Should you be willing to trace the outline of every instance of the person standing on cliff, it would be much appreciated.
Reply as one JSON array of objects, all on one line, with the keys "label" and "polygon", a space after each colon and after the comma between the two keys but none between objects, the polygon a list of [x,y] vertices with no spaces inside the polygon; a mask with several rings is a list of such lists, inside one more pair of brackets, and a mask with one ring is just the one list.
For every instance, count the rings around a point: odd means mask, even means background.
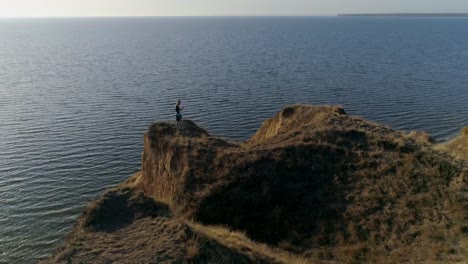
[{"label": "person standing on cliff", "polygon": [[182,111],[184,107],[181,106],[181,102],[182,101],[178,100],[175,108],[176,114],[176,127],[178,127],[180,123],[180,122],[182,119],[181,111]]}]

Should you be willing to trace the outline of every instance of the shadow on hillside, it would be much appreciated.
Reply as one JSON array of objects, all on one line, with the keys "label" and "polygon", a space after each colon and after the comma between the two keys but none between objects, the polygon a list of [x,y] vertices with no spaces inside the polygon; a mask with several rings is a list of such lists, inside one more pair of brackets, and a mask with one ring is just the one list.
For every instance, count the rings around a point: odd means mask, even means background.
[{"label": "shadow on hillside", "polygon": [[141,218],[150,217],[169,216],[169,209],[167,205],[156,201],[153,199],[145,196],[141,193],[135,193],[129,188],[112,190],[106,193],[93,205],[88,208],[82,223],[84,228],[89,228],[94,231],[111,232],[125,227],[134,221]]},{"label": "shadow on hillside", "polygon": [[203,201],[196,218],[204,224],[217,225],[227,225],[235,229],[245,231],[252,239],[271,244],[276,244],[282,241],[293,243],[306,237],[323,235],[323,241],[316,241],[322,244],[331,244],[333,241],[327,241],[327,233],[335,231],[342,222],[342,215],[346,207],[344,186],[346,186],[347,176],[337,176],[343,173],[343,164],[347,158],[346,153],[343,149],[325,145],[321,146],[302,145],[287,147],[278,154],[273,150],[256,153],[259,157],[236,171],[239,180],[220,190]]}]

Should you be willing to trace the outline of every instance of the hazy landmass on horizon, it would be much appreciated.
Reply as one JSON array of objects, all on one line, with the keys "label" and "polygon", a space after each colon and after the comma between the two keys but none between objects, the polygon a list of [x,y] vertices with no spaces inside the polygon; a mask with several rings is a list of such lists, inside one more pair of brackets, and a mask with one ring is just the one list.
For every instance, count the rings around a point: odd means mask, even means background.
[{"label": "hazy landmass on horizon", "polygon": [[374,17],[378,16],[397,17],[395,16],[402,17],[468,17],[468,13],[357,13],[355,14],[338,14],[338,16],[370,16]]}]

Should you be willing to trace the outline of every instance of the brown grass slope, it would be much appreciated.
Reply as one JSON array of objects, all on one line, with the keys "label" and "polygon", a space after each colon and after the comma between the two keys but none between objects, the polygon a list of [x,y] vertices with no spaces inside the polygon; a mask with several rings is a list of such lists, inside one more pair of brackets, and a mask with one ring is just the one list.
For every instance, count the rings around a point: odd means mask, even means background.
[{"label": "brown grass slope", "polygon": [[[87,210],[80,219],[70,241],[77,241],[78,234],[83,234],[82,240],[91,245],[103,245],[93,235],[113,236],[122,232],[129,234],[139,229],[155,230],[143,245],[129,249],[129,243],[122,243],[121,248],[125,248],[124,256],[136,256],[154,252],[147,260],[157,260],[162,264],[160,248],[169,249],[163,254],[175,254],[167,263],[180,263],[184,261],[198,261],[197,257],[187,260],[186,243],[195,232],[197,239],[207,239],[225,251],[217,251],[202,261],[207,262],[221,256],[230,256],[224,261],[255,262],[301,261],[281,251],[285,250],[312,263],[388,263],[461,262],[467,259],[468,206],[466,164],[434,150],[430,138],[416,134],[406,134],[348,115],[339,107],[292,106],[284,108],[274,117],[266,121],[251,139],[241,144],[226,141],[212,136],[189,120],[184,121],[179,129],[168,123],[154,123],[145,135],[141,172],[118,189],[133,193],[114,206],[102,201],[98,211]],[[178,242],[158,244],[160,239],[167,241],[174,238],[161,225],[175,222],[191,231]],[[255,243],[236,233],[228,232],[238,239],[219,238],[215,229],[204,226],[225,226],[247,234]],[[54,260],[59,261],[88,252],[69,244],[57,253]],[[121,234],[122,238],[132,240],[131,236]],[[159,228],[150,227],[155,220]],[[137,192],[145,194],[134,198]],[[112,220],[117,210],[119,216]],[[193,221],[201,224],[187,224]]]},{"label": "brown grass slope", "polygon": [[279,250],[274,250],[266,246],[251,241],[245,236],[222,227],[214,227],[204,226],[172,216],[167,206],[144,196],[130,187],[129,181],[120,186],[106,192],[96,201],[89,205],[79,219],[72,233],[68,236],[64,245],[50,258],[40,262],[43,263],[167,263],[275,263],[305,263],[304,261]]},{"label": "brown grass slope", "polygon": [[435,147],[438,151],[439,150],[450,153],[454,158],[468,162],[468,126],[463,128],[460,135],[451,140],[447,142],[443,142],[439,144]]}]

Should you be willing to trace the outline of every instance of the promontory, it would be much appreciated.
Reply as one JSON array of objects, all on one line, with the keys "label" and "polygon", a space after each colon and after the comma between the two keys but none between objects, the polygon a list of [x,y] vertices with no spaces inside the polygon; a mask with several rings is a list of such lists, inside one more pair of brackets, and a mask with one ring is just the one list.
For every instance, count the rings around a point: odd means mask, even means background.
[{"label": "promontory", "polygon": [[454,145],[439,145],[426,133],[399,131],[349,115],[341,107],[296,105],[284,108],[272,118],[267,120],[249,140],[242,142],[227,140],[212,135],[189,120],[184,120],[180,127],[164,122],[152,124],[144,136],[144,149],[141,160],[141,170],[120,185],[107,191],[85,209],[61,247],[42,263],[465,263],[468,259],[468,206],[466,149],[468,136],[460,136]]}]

